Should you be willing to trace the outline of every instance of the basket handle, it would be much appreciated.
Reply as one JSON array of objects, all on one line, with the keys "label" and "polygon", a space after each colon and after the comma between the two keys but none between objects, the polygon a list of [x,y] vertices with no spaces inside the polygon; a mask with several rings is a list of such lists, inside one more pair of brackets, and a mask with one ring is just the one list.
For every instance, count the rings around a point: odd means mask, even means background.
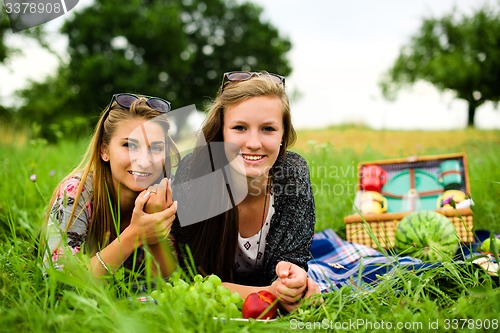
[{"label": "basket handle", "polygon": [[[420,192],[417,192],[420,197],[423,197],[430,196],[438,194],[442,194],[444,191],[443,189],[438,189],[436,190]],[[390,192],[382,191],[381,193],[383,196],[392,198],[401,199],[405,196],[391,193]]]}]

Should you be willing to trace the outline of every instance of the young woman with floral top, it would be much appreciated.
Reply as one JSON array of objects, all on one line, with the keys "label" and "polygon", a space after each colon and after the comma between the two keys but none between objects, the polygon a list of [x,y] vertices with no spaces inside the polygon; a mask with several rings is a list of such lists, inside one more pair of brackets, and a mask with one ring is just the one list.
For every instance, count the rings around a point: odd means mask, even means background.
[{"label": "young woman with floral top", "polygon": [[123,93],[114,95],[108,107],[102,114],[83,160],[57,187],[51,199],[46,231],[43,242],[46,246],[44,250],[45,266],[52,265],[57,268],[62,268],[65,255],[82,251],[90,256],[90,271],[96,276],[113,273],[121,267],[139,272],[144,271],[145,248],[153,257],[152,271],[163,277],[169,276],[176,268],[177,264],[169,246],[170,229],[176,213],[177,203],[173,202],[168,178],[172,167],[179,161],[178,150],[169,135],[170,124],[167,115],[171,108],[170,103],[160,98]]}]

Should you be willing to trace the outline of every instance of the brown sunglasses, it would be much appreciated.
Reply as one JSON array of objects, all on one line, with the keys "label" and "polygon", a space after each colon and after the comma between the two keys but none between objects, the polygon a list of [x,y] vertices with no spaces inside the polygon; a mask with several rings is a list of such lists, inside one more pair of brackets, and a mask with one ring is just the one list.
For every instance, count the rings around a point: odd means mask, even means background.
[{"label": "brown sunglasses", "polygon": [[264,72],[239,71],[228,72],[224,73],[223,77],[222,90],[228,82],[236,82],[249,80],[253,77],[267,76],[271,78],[275,82],[279,84],[285,85],[285,77],[277,74]]}]

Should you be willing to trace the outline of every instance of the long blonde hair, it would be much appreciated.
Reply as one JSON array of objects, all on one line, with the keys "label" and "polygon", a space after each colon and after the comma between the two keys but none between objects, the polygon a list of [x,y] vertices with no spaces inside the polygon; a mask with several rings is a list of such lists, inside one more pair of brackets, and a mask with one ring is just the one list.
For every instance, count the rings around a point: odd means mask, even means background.
[{"label": "long blonde hair", "polygon": [[[105,145],[109,145],[111,138],[120,124],[124,121],[136,118],[141,118],[156,122],[164,129],[166,146],[165,159],[165,176],[169,177],[173,166],[177,165],[180,160],[179,151],[169,134],[170,124],[166,114],[162,114],[149,106],[144,98],[140,98],[133,102],[129,109],[123,108],[115,102],[102,113],[96,127],[90,143],[82,159],[78,165],[65,179],[75,176],[80,177],[80,183],[76,193],[75,202],[71,212],[66,230],[68,230],[81,211],[77,212],[77,203],[80,198],[85,183],[89,176],[93,177],[92,188],[92,215],[87,234],[85,250],[91,255],[98,251],[116,238],[119,231],[119,226],[113,219],[117,214],[119,208],[118,195],[114,190],[110,164],[101,159],[101,148]],[[50,210],[55,201],[64,181],[64,179],[55,190],[50,201],[47,222],[50,217]]]}]

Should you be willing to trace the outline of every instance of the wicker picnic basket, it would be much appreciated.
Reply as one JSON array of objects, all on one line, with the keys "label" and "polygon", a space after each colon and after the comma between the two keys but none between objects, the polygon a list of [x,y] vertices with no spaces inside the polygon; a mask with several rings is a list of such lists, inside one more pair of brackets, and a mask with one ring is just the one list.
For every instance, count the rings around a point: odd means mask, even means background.
[{"label": "wicker picnic basket", "polygon": [[[460,167],[460,174],[462,181],[458,190],[470,194],[467,159],[464,153],[455,154],[413,157],[398,159],[364,162],[358,163],[358,179],[357,190],[362,191],[361,178],[364,167],[375,165],[380,166],[387,174],[389,180],[399,181],[398,188],[404,187],[404,182],[408,182],[408,188],[416,187],[423,205],[422,210],[433,210],[446,216],[454,225],[461,242],[468,243],[473,241],[473,216],[471,208],[451,209],[437,208],[436,199],[445,189],[440,190],[428,184],[431,188],[430,192],[424,187],[426,178],[415,178],[422,175],[430,178],[432,174],[437,179],[441,177],[440,166],[443,161],[456,161]],[[344,218],[344,222],[346,226],[346,237],[348,241],[363,244],[374,248],[378,247],[377,241],[385,249],[394,247],[395,232],[401,219],[412,212],[408,211],[397,211],[401,206],[402,195],[395,193],[389,193],[385,189],[397,188],[386,184],[380,192],[389,199],[389,205],[396,208],[387,212],[366,214],[355,213]],[[376,242],[370,235],[376,236]],[[423,188],[418,189],[419,185]]]}]

